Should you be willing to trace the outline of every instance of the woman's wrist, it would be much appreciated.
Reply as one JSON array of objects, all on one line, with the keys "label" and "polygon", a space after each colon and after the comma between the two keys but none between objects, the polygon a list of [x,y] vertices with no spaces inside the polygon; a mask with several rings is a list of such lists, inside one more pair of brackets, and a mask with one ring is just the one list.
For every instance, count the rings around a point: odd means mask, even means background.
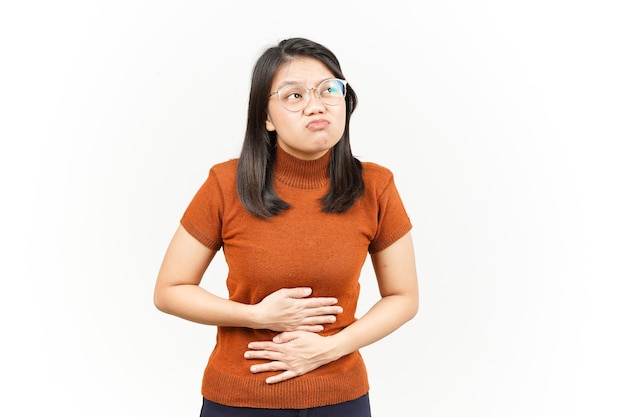
[{"label": "woman's wrist", "polygon": [[267,328],[261,316],[262,315],[261,310],[257,304],[243,304],[243,314],[244,326],[253,329],[260,329]]},{"label": "woman's wrist", "polygon": [[340,358],[353,352],[346,348],[345,337],[340,332],[326,337],[325,345],[327,348],[326,356],[328,357],[330,362],[340,359]]}]

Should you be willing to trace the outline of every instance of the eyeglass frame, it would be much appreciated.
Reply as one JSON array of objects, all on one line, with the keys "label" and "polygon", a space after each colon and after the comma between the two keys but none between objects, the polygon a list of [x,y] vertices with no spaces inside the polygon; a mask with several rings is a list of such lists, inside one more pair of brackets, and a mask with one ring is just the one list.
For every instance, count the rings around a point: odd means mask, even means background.
[{"label": "eyeglass frame", "polygon": [[343,84],[343,97],[345,98],[347,93],[347,89],[348,81],[344,79],[336,78],[327,78],[329,79],[322,80],[317,87],[307,88],[303,87],[305,91],[305,101],[304,105],[301,109],[295,110],[291,110],[285,107],[285,106],[280,98],[280,92],[286,88],[295,85],[300,85],[296,83],[286,85],[273,92],[268,95],[268,100],[272,95],[276,94],[282,107],[286,110],[292,112],[297,112],[302,110],[308,106],[310,102],[311,98],[310,91],[315,89],[317,98],[321,101],[326,105],[331,106],[335,106],[339,104],[328,104],[322,99],[321,94],[320,87],[325,83],[329,81],[337,81]]}]

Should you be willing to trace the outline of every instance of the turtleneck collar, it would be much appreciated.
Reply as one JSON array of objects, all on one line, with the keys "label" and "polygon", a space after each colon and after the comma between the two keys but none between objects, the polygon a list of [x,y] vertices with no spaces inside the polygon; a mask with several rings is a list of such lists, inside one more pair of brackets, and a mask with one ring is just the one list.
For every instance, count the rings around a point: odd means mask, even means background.
[{"label": "turtleneck collar", "polygon": [[316,160],[301,160],[287,153],[278,144],[276,147],[276,156],[274,168],[274,179],[289,187],[300,189],[317,189],[328,185],[330,180],[329,173],[329,167],[331,150]]}]

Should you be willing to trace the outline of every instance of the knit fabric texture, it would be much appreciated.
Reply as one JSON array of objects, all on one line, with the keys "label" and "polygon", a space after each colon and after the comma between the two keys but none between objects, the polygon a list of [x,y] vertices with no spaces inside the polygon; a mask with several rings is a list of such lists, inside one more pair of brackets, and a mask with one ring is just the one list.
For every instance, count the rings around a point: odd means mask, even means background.
[{"label": "knit fabric texture", "polygon": [[[335,296],[343,310],[334,324],[326,324],[322,336],[334,334],[354,322],[360,289],[360,273],[368,254],[383,250],[410,231],[412,226],[395,185],[391,171],[375,163],[363,162],[365,193],[348,211],[340,214],[322,212],[320,199],[327,193],[330,184],[329,171],[330,151],[318,160],[304,161],[293,157],[277,147],[274,169],[274,185],[276,193],[291,206],[287,211],[268,219],[257,218],[245,210],[238,197],[236,185],[237,158],[217,164],[210,169],[208,177],[188,206],[181,220],[182,226],[201,243],[214,250],[222,249],[228,268],[226,283],[230,299],[241,303],[256,304],[269,294],[281,288],[312,287],[312,296]],[[277,333],[273,331],[218,326],[215,346],[206,366],[202,383],[202,395],[209,400],[229,406],[263,408],[288,408],[299,409],[334,404],[355,399],[368,392],[369,384],[365,365],[358,351],[301,376],[276,384],[266,384],[265,379],[274,373],[251,374],[250,365],[264,361],[243,359],[249,342],[271,340]],[[374,280],[367,285],[377,285]]]}]

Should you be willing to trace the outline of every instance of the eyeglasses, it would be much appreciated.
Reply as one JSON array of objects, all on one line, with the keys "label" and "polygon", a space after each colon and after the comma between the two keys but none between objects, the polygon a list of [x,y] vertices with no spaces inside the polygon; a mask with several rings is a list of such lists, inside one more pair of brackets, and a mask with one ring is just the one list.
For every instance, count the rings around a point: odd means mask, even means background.
[{"label": "eyeglasses", "polygon": [[296,112],[300,111],[306,107],[310,100],[310,91],[314,90],[318,99],[327,105],[334,106],[339,104],[344,100],[347,89],[347,81],[339,79],[328,79],[323,81],[316,88],[306,88],[301,85],[295,84],[286,85],[278,90],[271,93],[268,97],[276,94],[282,106],[287,110],[292,112]]}]

